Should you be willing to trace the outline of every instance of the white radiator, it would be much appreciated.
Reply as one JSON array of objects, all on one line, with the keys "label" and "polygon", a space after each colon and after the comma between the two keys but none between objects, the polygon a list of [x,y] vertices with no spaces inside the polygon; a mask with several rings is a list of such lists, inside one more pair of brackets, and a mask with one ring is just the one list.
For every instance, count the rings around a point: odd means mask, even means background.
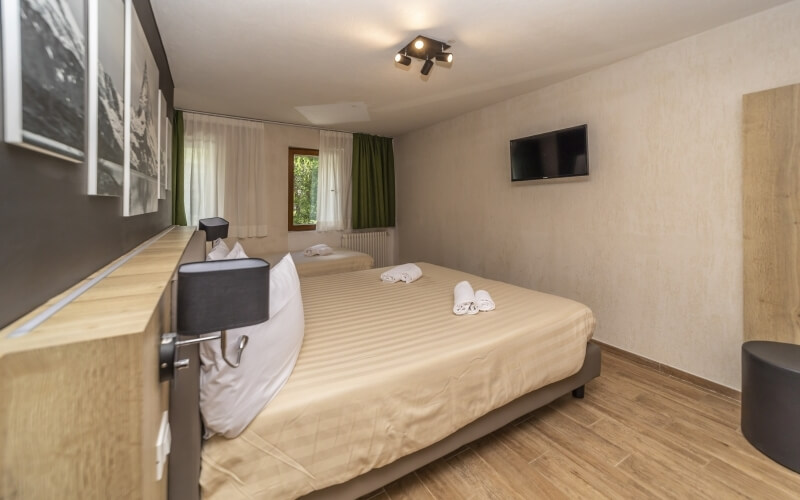
[{"label": "white radiator", "polygon": [[383,267],[389,265],[388,248],[388,231],[373,231],[369,232],[363,232],[343,233],[341,245],[346,248],[365,253],[373,257],[375,267]]}]

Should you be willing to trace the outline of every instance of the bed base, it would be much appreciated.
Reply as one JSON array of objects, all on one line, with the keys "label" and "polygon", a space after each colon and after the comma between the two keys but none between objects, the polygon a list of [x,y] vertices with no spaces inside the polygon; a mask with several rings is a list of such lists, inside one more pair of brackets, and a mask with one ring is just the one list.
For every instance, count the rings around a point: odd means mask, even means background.
[{"label": "bed base", "polygon": [[522,416],[546,405],[571,391],[574,398],[584,398],[585,383],[600,375],[601,367],[601,350],[596,344],[589,342],[587,346],[584,363],[577,373],[567,378],[538,389],[488,413],[440,441],[385,466],[368,472],[343,483],[317,490],[300,498],[304,500],[356,499],[398,479],[506,425]]}]

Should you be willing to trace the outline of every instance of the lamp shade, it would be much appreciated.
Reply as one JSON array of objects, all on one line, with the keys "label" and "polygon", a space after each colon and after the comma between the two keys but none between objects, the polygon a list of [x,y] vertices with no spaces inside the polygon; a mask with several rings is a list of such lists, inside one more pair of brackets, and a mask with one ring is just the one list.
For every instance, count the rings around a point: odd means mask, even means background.
[{"label": "lamp shade", "polygon": [[251,258],[190,263],[181,265],[178,271],[177,310],[177,333],[181,335],[196,335],[246,326],[261,323],[269,319],[269,264],[263,260]]},{"label": "lamp shade", "polygon": [[219,217],[212,217],[214,218],[199,219],[199,230],[204,230],[206,233],[206,241],[213,241],[219,238],[227,238],[229,224],[227,220]]}]

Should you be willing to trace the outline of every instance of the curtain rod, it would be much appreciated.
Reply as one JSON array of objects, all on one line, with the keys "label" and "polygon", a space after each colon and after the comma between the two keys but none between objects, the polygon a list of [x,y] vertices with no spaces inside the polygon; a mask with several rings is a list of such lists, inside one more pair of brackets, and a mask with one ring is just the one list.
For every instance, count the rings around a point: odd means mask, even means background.
[{"label": "curtain rod", "polygon": [[256,122],[279,125],[313,129],[318,130],[322,130],[332,132],[346,133],[353,134],[354,132],[323,128],[311,125],[298,124],[269,120],[244,117],[219,113],[191,110],[188,109],[175,107],[175,109],[181,111],[189,113],[220,117],[240,120]]}]

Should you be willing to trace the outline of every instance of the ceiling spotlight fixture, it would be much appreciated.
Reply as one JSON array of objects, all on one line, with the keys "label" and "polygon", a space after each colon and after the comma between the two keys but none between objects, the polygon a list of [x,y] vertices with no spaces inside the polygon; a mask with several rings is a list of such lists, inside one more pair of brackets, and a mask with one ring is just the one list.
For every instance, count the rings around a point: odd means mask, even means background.
[{"label": "ceiling spotlight fixture", "polygon": [[452,53],[450,53],[446,52],[446,48],[444,44],[442,44],[441,51],[437,52],[435,56],[436,60],[439,61],[450,63],[452,63],[453,59],[453,57]]},{"label": "ceiling spotlight fixture", "polygon": [[431,60],[429,59],[424,62],[424,63],[421,70],[421,74],[424,75],[428,75],[430,71],[434,64],[435,63]]},{"label": "ceiling spotlight fixture", "polygon": [[395,56],[395,62],[399,63],[406,66],[410,65],[411,61],[411,58],[404,54],[398,53]]},{"label": "ceiling spotlight fixture", "polygon": [[453,59],[453,53],[446,52],[451,46],[443,42],[420,35],[416,37],[404,47],[399,50],[395,57],[395,62],[408,66],[413,58],[424,61],[421,70],[421,75],[428,75],[434,65],[434,61],[438,61],[448,63],[452,63]]},{"label": "ceiling spotlight fixture", "polygon": [[453,54],[451,53],[444,52],[440,52],[436,54],[435,59],[438,61],[446,62],[448,63],[452,63],[453,59]]}]

